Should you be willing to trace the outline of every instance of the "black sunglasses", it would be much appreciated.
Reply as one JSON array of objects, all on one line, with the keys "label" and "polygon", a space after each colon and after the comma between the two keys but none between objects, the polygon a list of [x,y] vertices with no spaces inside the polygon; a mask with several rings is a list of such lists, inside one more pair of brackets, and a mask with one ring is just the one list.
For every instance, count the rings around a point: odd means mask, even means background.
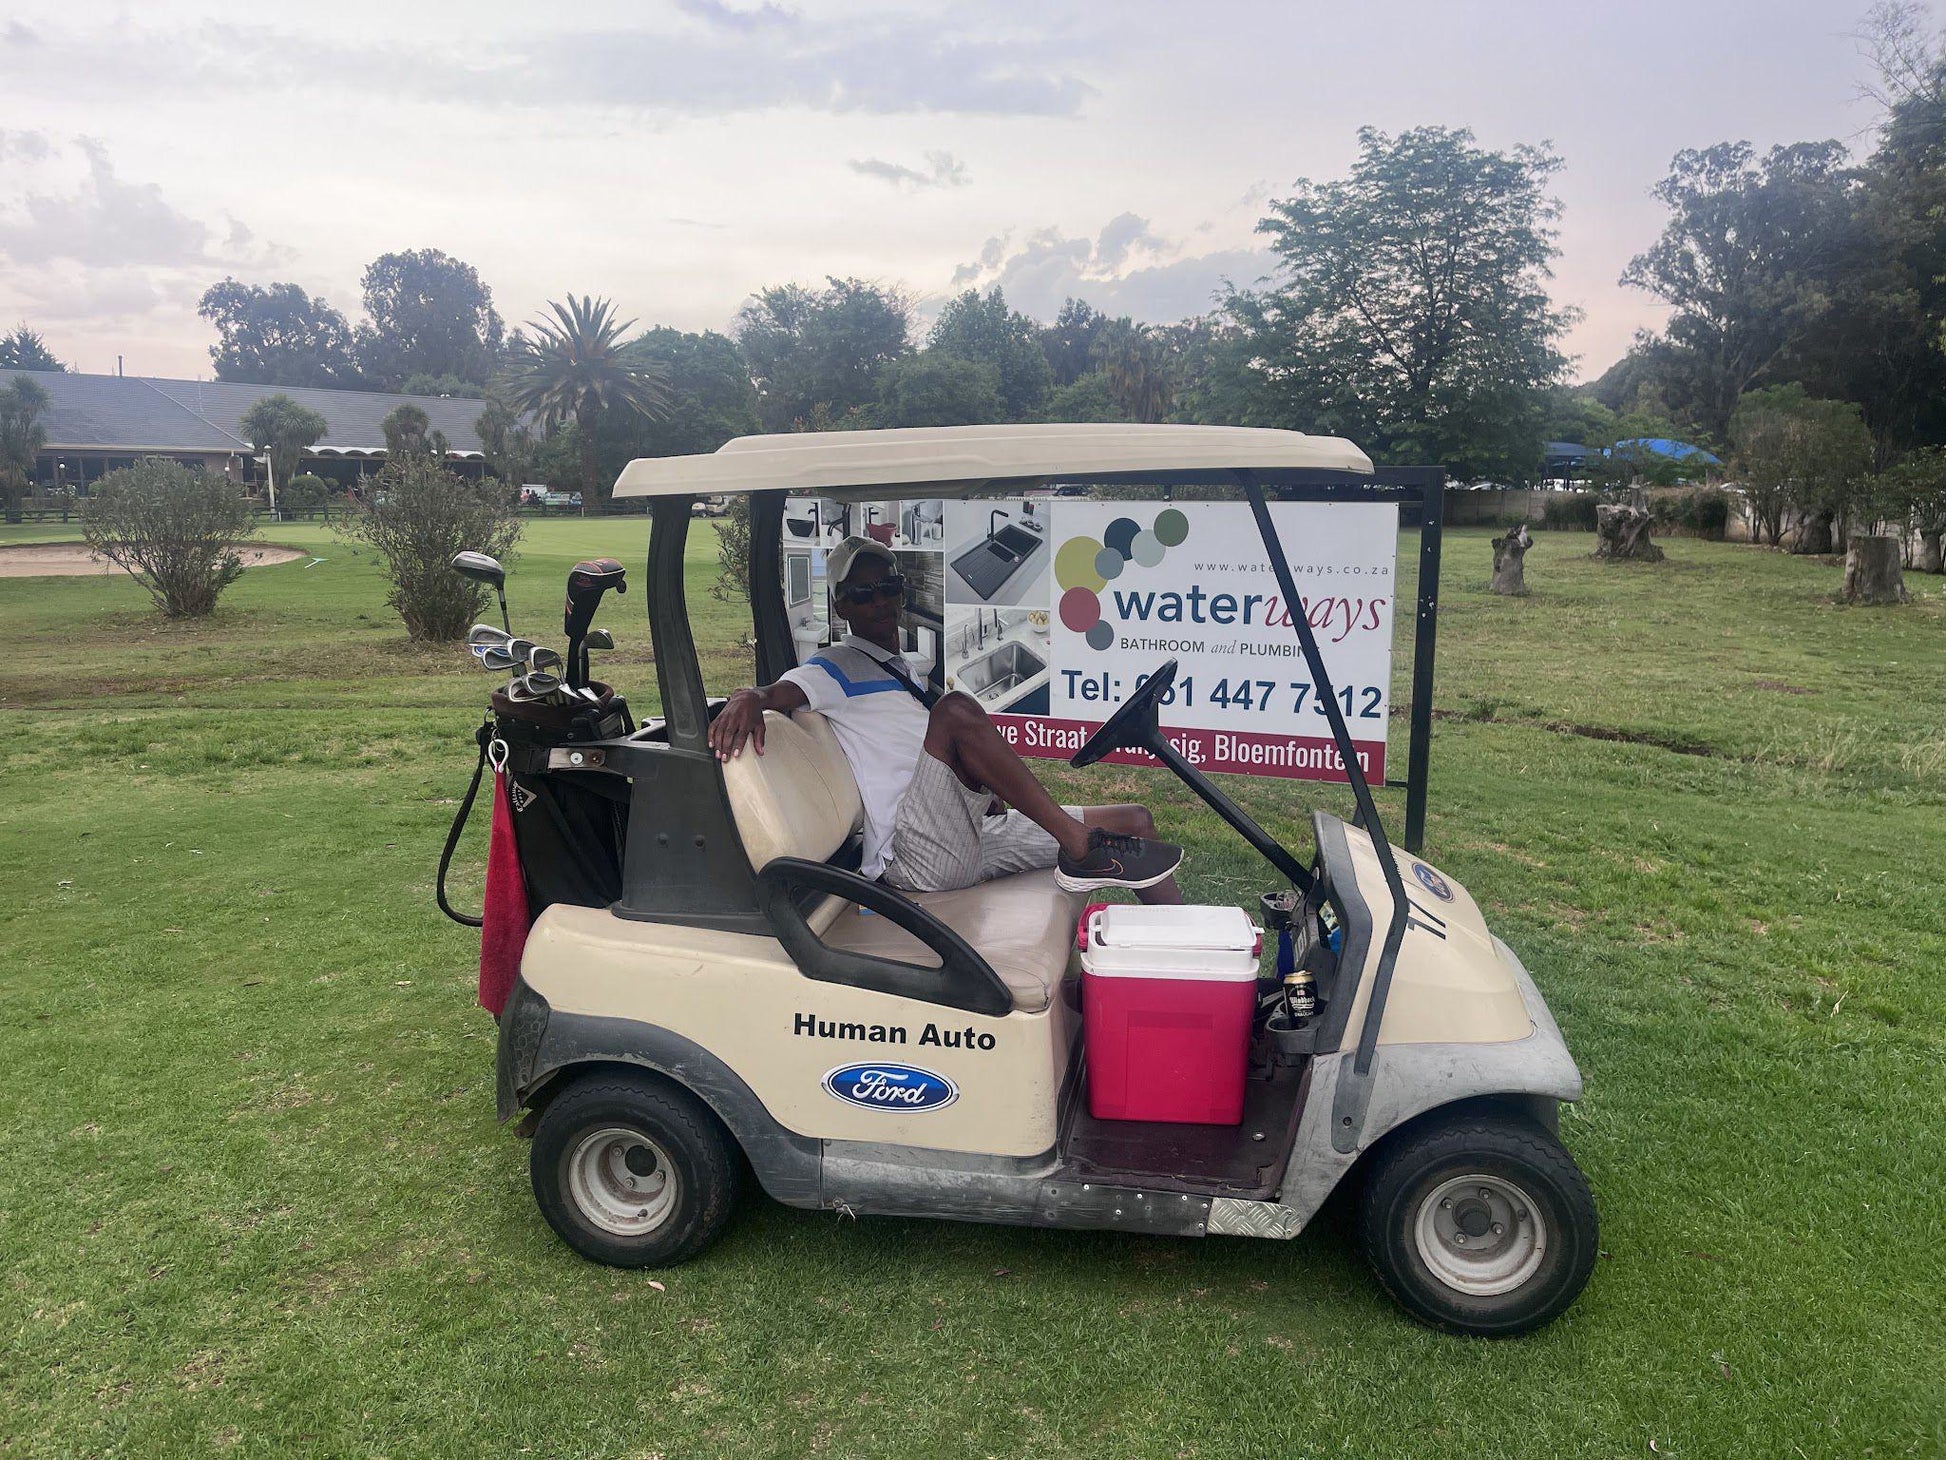
[{"label": "black sunglasses", "polygon": [[875,599],[892,600],[903,595],[907,587],[906,579],[901,575],[890,575],[873,584],[848,586],[839,590],[842,602],[857,606],[865,606]]}]

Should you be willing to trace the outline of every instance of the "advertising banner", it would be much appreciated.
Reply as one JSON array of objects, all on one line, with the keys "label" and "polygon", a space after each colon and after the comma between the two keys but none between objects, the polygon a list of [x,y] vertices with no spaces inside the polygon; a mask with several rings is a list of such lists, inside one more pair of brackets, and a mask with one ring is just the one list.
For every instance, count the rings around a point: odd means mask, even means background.
[{"label": "advertising banner", "polygon": [[[823,551],[848,532],[872,535],[893,550],[909,583],[901,639],[916,679],[975,697],[1022,756],[1066,759],[1153,672],[1172,657],[1180,667],[1160,710],[1162,728],[1184,758],[1205,771],[1343,781],[1345,772],[1247,503],[1108,502],[1039,496],[1034,498],[791,504],[803,521],[785,547],[806,559],[788,593],[794,631],[807,646],[842,629],[810,583],[821,576]],[[1375,783],[1385,779],[1398,513],[1390,504],[1291,503],[1270,508],[1365,776]],[[1141,764],[1144,756],[1121,754],[1110,759]]]}]

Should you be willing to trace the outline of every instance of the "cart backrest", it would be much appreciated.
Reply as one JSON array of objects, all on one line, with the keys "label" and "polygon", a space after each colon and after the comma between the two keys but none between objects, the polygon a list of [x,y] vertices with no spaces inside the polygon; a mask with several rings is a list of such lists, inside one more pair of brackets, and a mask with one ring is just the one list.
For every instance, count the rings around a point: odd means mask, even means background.
[{"label": "cart backrest", "polygon": [[799,710],[790,718],[771,711],[765,714],[765,750],[761,756],[748,749],[723,765],[724,780],[736,826],[754,872],[778,856],[793,856],[815,861],[827,861],[862,823],[862,804],[852,771],[826,719],[812,710]]}]

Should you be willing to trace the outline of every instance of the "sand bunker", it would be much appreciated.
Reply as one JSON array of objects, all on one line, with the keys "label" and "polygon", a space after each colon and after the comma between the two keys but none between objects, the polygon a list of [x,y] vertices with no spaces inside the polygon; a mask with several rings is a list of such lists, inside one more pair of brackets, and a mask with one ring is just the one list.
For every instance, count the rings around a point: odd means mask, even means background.
[{"label": "sand bunker", "polygon": [[[51,543],[0,547],[0,578],[51,576],[83,576],[121,572],[105,559],[94,557],[84,543]],[[280,564],[307,557],[306,553],[285,547],[254,545],[240,549],[245,567]]]}]

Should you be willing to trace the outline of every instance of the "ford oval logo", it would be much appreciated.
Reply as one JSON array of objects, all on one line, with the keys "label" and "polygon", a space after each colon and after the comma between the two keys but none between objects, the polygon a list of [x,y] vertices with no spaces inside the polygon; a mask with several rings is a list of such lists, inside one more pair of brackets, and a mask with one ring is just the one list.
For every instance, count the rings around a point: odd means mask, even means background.
[{"label": "ford oval logo", "polygon": [[1422,863],[1414,862],[1413,867],[1416,878],[1424,888],[1442,900],[1453,901],[1453,894],[1445,880],[1432,868]]},{"label": "ford oval logo", "polygon": [[960,1093],[953,1081],[940,1074],[906,1065],[882,1063],[861,1063],[843,1066],[832,1070],[823,1077],[823,1086],[828,1093],[848,1103],[873,1109],[920,1110],[941,1108],[955,1101]]}]

